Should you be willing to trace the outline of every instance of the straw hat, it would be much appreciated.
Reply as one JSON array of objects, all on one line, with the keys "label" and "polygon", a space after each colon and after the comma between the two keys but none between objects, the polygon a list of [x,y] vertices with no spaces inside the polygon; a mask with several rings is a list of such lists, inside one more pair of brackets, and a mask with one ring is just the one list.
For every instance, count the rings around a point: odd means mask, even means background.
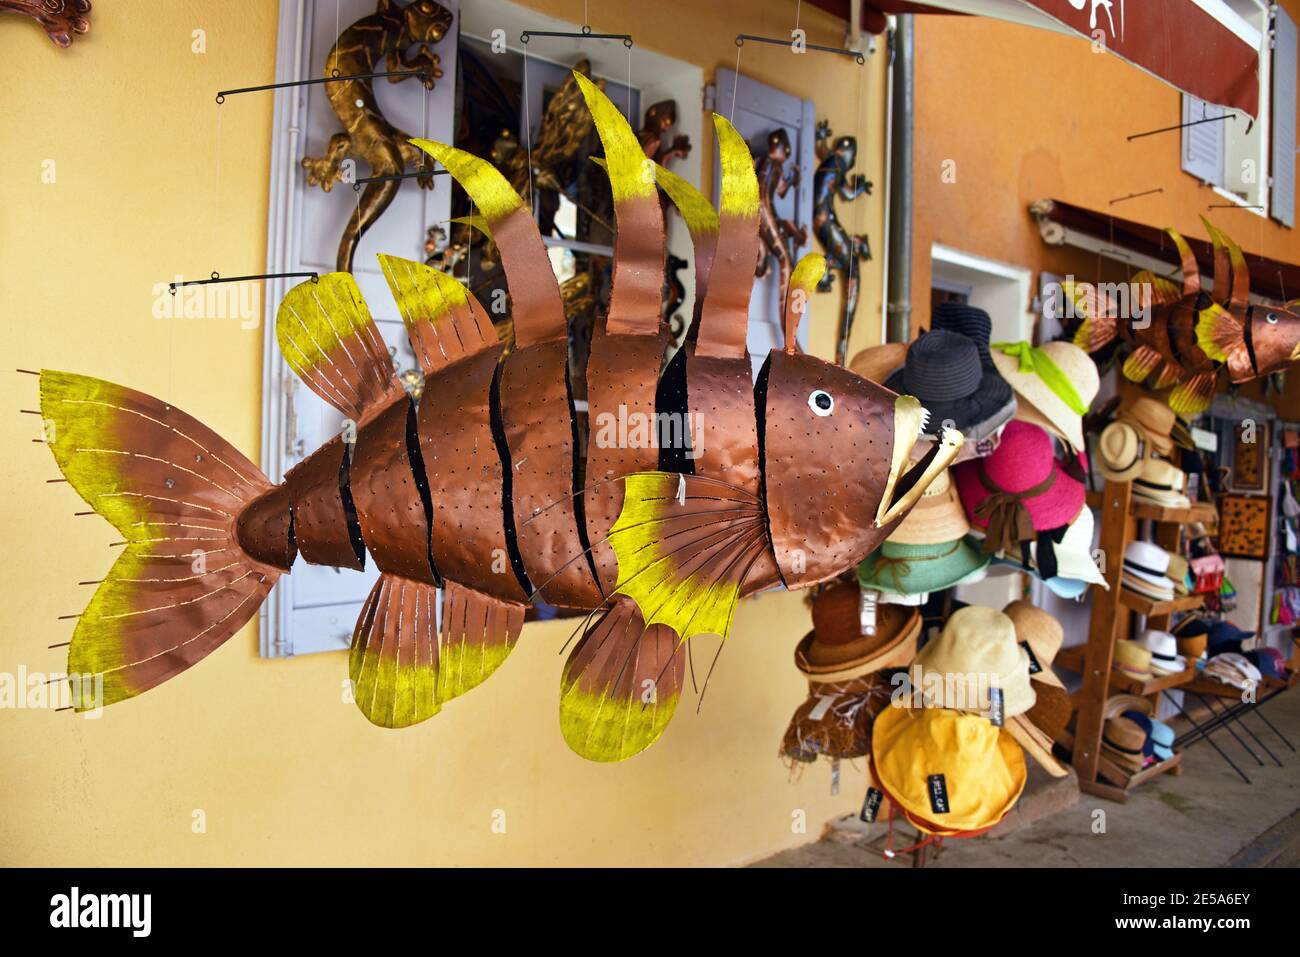
[{"label": "straw hat", "polygon": [[1002,611],[1014,624],[1017,640],[1028,653],[1031,682],[1036,694],[1035,704],[1026,712],[1008,722],[1008,728],[1029,755],[1054,776],[1067,776],[1068,770],[1052,755],[1052,743],[1066,729],[1072,710],[1069,694],[1050,665],[1064,641],[1064,632],[1059,622],[1045,611],[1024,600],[1018,600],[1007,605]]},{"label": "straw hat", "polygon": [[1112,696],[1106,701],[1103,713],[1102,751],[1111,760],[1123,768],[1133,771],[1141,770],[1144,763],[1144,753],[1147,743],[1147,734],[1143,727],[1127,715],[1152,715],[1155,709],[1148,699],[1135,695],[1124,694]]},{"label": "straw hat", "polygon": [[892,685],[883,673],[875,672],[842,682],[809,681],[809,694],[793,713],[782,742],[782,755],[796,762],[812,762],[820,755],[835,759],[850,759],[866,756],[870,750],[872,724],[876,715],[890,704]]},{"label": "straw hat", "polygon": [[1069,693],[1065,688],[1037,681],[1034,685],[1036,696],[1035,705],[1021,717],[1030,722],[1052,741],[1058,740],[1066,729],[1074,710]]},{"label": "straw hat", "polygon": [[1027,342],[992,344],[992,361],[1004,379],[1013,387],[1018,399],[1018,418],[1040,426],[1059,437],[1077,452],[1085,449],[1082,420],[1099,389],[1100,383],[1096,365],[1081,348],[1064,341],[1052,341],[1037,349]]},{"label": "straw hat", "polygon": [[1113,657],[1113,667],[1126,674],[1143,679],[1150,679],[1152,675],[1151,665],[1152,655],[1150,650],[1134,641],[1127,639],[1122,639],[1116,642]]},{"label": "straw hat", "polygon": [[[906,666],[914,657],[921,628],[921,617],[918,609],[897,605],[877,605],[877,622],[875,635],[861,635],[847,642],[829,643],[821,639],[818,631],[808,632],[795,649],[795,665],[804,675],[821,682],[835,682],[844,681],[889,668]],[[857,625],[857,614],[855,608],[852,621]]]},{"label": "straw hat", "polygon": [[862,594],[861,589],[851,582],[837,582],[815,593],[811,603],[811,614],[814,631],[821,646],[840,646],[856,641],[862,637],[861,616]]},{"label": "straw hat", "polygon": [[849,363],[849,369],[862,377],[878,383],[884,383],[892,373],[904,366],[909,344],[894,342],[868,348],[859,352]]},{"label": "straw hat", "polygon": [[921,498],[889,537],[889,541],[910,545],[930,545],[953,542],[965,536],[970,529],[955,486],[949,478],[949,473],[946,469],[934,479]]},{"label": "straw hat", "polygon": [[891,801],[910,815],[947,833],[980,830],[997,823],[1015,805],[1025,785],[1026,770],[1023,752],[1011,735],[981,717],[947,709],[887,707],[875,719],[872,738],[872,759],[875,779]]},{"label": "straw hat", "polygon": [[1124,586],[1157,600],[1168,600],[1173,598],[1176,583],[1168,577],[1170,558],[1169,553],[1153,543],[1142,541],[1132,541],[1126,546],[1122,571],[1122,582]]},{"label": "straw hat", "polygon": [[1178,416],[1166,403],[1149,396],[1141,396],[1121,406],[1117,417],[1118,421],[1127,422],[1135,426],[1143,433],[1157,453],[1162,456],[1168,456],[1173,452],[1174,444],[1171,434]]},{"label": "straw hat", "polygon": [[1016,600],[1004,607],[1003,614],[1012,621],[1016,640],[1028,653],[1029,676],[1037,688],[1048,685],[1063,689],[1064,685],[1052,669],[1051,665],[1064,640],[1063,628],[1054,616],[1025,600]]},{"label": "straw hat", "polygon": [[1262,674],[1255,665],[1241,654],[1230,652],[1226,652],[1215,655],[1209,659],[1204,670],[1204,675],[1244,690],[1253,687],[1262,680]]},{"label": "straw hat", "polygon": [[1102,744],[1102,752],[1112,761],[1123,768],[1135,772],[1141,770],[1144,764],[1144,753],[1147,743],[1147,734],[1141,725],[1127,716],[1117,715],[1106,720],[1103,725]]},{"label": "straw hat", "polygon": [[953,541],[919,545],[901,543],[891,539],[886,540],[858,566],[857,573],[860,586],[905,595],[914,595],[942,590],[969,579],[987,567],[990,558],[984,555],[965,538]]},{"label": "straw hat", "polygon": [[1166,631],[1148,629],[1139,634],[1138,643],[1151,652],[1150,671],[1157,676],[1181,673],[1187,669],[1187,661],[1177,650],[1177,642],[1174,636]]},{"label": "straw hat", "polygon": [[1137,475],[1132,480],[1132,493],[1135,497],[1147,500],[1166,507],[1186,508],[1192,504],[1184,492],[1186,484],[1186,475],[1171,463],[1162,459],[1146,459],[1141,462]]},{"label": "straw hat", "polygon": [[1041,428],[1022,422],[1013,421],[1006,426],[997,450],[987,458],[959,464],[952,469],[962,503],[972,527],[989,533],[984,548],[990,552],[1014,552],[1017,541],[1033,539],[1033,533],[1067,526],[1077,518],[1085,503],[1085,491],[1082,482],[1068,475],[1056,460],[1050,436]]},{"label": "straw hat", "polygon": [[1116,421],[1107,425],[1098,438],[1096,445],[1096,462],[1099,470],[1106,479],[1120,482],[1133,480],[1140,472],[1142,465],[1155,453],[1142,430],[1127,422]]},{"label": "straw hat", "polygon": [[1053,738],[1037,725],[1026,714],[1016,716],[1007,720],[1005,730],[1010,734],[1029,756],[1053,777],[1065,777],[1069,775],[1069,770],[1052,752]]},{"label": "straw hat", "polygon": [[989,716],[991,704],[983,693],[998,687],[1002,692],[1004,717],[1008,719],[1026,712],[1034,705],[1036,698],[1030,675],[1029,653],[1018,642],[1014,623],[1008,615],[994,609],[968,605],[952,614],[937,637],[928,642],[915,658],[914,666],[920,669],[922,698],[926,706],[966,711]]}]

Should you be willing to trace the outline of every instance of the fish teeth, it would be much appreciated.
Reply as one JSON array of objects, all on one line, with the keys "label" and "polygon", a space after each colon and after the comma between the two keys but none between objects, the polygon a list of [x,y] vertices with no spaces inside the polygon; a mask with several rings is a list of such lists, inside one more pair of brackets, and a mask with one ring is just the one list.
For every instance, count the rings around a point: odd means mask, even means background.
[{"label": "fish teeth", "polygon": [[921,421],[918,436],[924,435],[929,426],[930,418],[930,413],[928,409],[922,406],[921,411]]}]

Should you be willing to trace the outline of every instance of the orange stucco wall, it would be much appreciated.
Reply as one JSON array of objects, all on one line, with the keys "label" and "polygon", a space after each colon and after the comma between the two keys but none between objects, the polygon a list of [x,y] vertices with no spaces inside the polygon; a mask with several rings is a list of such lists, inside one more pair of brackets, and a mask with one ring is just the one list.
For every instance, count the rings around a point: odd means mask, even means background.
[{"label": "orange stucco wall", "polygon": [[[1207,237],[1198,215],[1206,213],[1248,251],[1286,261],[1300,261],[1300,234],[1246,209],[1206,209],[1223,198],[1179,168],[1180,133],[1172,132],[1127,142],[1127,135],[1181,122],[1180,95],[1175,89],[1112,55],[1098,53],[1083,39],[977,17],[917,16],[916,27],[915,205],[913,291],[913,329],[929,326],[930,246],[935,242],[1011,264],[1086,278],[1117,279],[1114,263],[1099,265],[1096,255],[1044,244],[1026,207],[1037,199],[1052,198],[1159,227],[1171,226],[1188,236]],[[1111,206],[1111,200],[1157,187],[1164,191]],[[1280,5],[1300,20],[1300,0],[1286,0]],[[955,162],[955,182],[944,182],[945,161]]]}]

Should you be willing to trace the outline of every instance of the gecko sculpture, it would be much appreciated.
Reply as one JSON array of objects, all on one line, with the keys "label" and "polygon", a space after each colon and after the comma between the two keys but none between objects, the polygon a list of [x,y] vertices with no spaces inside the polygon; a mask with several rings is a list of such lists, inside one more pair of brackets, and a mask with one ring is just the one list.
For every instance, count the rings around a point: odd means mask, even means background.
[{"label": "gecko sculpture", "polygon": [[[431,52],[428,45],[441,41],[452,25],[452,13],[434,0],[417,0],[402,8],[393,0],[380,0],[376,12],[353,23],[341,33],[325,61],[324,76],[355,76],[384,71],[421,70],[423,87],[432,90],[435,80],[443,76],[438,55]],[[410,136],[390,123],[377,103],[371,78],[325,84],[330,103],[345,131],[333,135],[323,156],[302,159],[309,185],[319,185],[327,192],[344,177],[343,162],[350,156],[368,163],[371,177],[400,174],[423,159],[424,155],[411,141]],[[367,183],[339,242],[336,269],[350,272],[359,240],[390,206],[401,185],[401,179]],[[433,175],[416,179],[422,188],[433,189]],[[407,50],[418,43],[418,50],[408,57]],[[394,84],[410,77],[389,77]]]}]

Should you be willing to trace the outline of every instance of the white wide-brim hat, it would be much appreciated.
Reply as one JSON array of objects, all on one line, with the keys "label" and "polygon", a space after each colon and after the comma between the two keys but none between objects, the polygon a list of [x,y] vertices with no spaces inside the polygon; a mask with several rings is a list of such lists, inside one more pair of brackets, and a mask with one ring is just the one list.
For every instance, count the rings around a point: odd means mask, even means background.
[{"label": "white wide-brim hat", "polygon": [[1174,590],[1176,583],[1167,576],[1170,560],[1169,553],[1153,543],[1142,541],[1132,541],[1126,547],[1123,562],[1123,571],[1124,575],[1170,591]]},{"label": "white wide-brim hat", "polygon": [[1152,652],[1151,670],[1158,674],[1170,674],[1179,673],[1187,669],[1186,659],[1177,651],[1177,639],[1169,632],[1159,630],[1149,629],[1142,632],[1137,641]]}]

